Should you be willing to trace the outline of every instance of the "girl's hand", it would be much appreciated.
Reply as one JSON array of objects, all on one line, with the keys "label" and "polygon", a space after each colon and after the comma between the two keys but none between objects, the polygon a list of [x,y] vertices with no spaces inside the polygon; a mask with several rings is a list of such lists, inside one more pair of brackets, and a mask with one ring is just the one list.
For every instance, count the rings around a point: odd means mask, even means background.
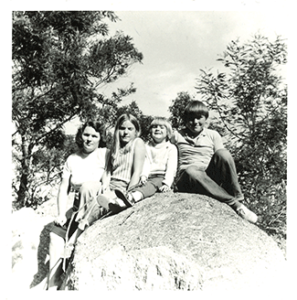
[{"label": "girl's hand", "polygon": [[170,187],[164,184],[165,185],[162,185],[159,189],[159,191],[163,193],[166,192],[170,191],[171,190]]},{"label": "girl's hand", "polygon": [[143,174],[140,178],[140,185],[144,185],[147,181],[147,177],[144,175]]},{"label": "girl's hand", "polygon": [[54,223],[61,226],[62,227],[67,221],[67,219],[65,215],[58,215],[54,221]]}]

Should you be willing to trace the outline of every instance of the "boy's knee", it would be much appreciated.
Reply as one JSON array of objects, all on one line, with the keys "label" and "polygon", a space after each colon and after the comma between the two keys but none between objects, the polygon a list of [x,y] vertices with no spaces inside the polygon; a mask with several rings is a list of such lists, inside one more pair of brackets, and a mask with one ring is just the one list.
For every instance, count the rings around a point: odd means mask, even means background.
[{"label": "boy's knee", "polygon": [[205,172],[199,169],[199,168],[195,166],[191,166],[189,167],[184,171],[189,175],[187,176],[190,176],[192,178],[198,179],[203,177],[205,174]]},{"label": "boy's knee", "polygon": [[217,150],[214,154],[214,156],[222,160],[228,161],[231,157],[232,159],[230,152],[226,149],[221,149]]}]

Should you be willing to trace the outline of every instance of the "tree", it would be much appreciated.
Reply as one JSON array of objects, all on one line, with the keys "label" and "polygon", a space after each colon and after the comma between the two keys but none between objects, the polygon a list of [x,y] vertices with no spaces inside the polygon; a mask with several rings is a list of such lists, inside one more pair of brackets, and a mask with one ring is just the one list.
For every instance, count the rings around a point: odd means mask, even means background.
[{"label": "tree", "polygon": [[287,161],[286,157],[287,135],[287,87],[284,83],[284,79],[278,73],[281,65],[286,64],[287,48],[283,40],[278,36],[273,43],[261,35],[257,35],[250,41],[242,43],[238,40],[229,44],[227,49],[219,59],[226,68],[226,72],[214,74],[203,69],[197,80],[196,88],[200,97],[208,103],[209,107],[217,112],[222,126],[226,131],[225,139],[228,147],[235,159],[243,189],[248,198],[252,200],[250,204],[259,214],[263,216],[266,229],[270,229],[285,235],[284,225],[286,221],[286,171]]},{"label": "tree", "polygon": [[[100,87],[116,80],[127,72],[127,68],[132,64],[142,61],[143,56],[134,46],[130,37],[119,32],[113,37],[107,38],[108,28],[103,19],[107,18],[113,21],[118,21],[117,17],[113,12],[83,11],[32,11],[28,12],[13,12],[12,45],[13,74],[12,79],[12,117],[16,130],[13,136],[13,160],[17,162],[19,181],[19,186],[15,185],[19,207],[32,204],[28,201],[33,182],[36,177],[34,166],[38,155],[38,164],[41,160],[48,161],[49,165],[43,165],[42,170],[49,170],[49,166],[56,159],[49,159],[49,150],[54,151],[54,147],[63,140],[62,128],[65,123],[78,116],[83,120],[96,116],[104,106],[116,106],[126,94],[136,91],[133,86],[114,92],[111,99],[107,99],[100,92]],[[57,152],[53,156],[59,156]]]},{"label": "tree", "polygon": [[173,128],[179,129],[184,126],[183,120],[184,110],[188,103],[192,101],[194,99],[186,92],[179,92],[176,99],[172,100],[172,104],[169,108],[171,115],[169,118]]}]

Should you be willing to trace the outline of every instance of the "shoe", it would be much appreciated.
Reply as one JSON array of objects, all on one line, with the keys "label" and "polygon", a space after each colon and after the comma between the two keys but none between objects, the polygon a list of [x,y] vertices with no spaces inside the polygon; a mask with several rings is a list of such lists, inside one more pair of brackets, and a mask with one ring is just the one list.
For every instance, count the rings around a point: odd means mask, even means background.
[{"label": "shoe", "polygon": [[88,226],[89,228],[89,223],[87,219],[83,219],[79,221],[78,228],[82,231],[84,231]]},{"label": "shoe", "polygon": [[245,206],[242,203],[236,210],[236,211],[239,216],[253,224],[257,222],[258,218],[256,214],[251,211]]},{"label": "shoe", "polygon": [[126,209],[127,207],[128,206],[122,207],[118,204],[112,203],[111,204],[110,202],[108,211],[112,213],[113,214],[119,213],[120,212]]},{"label": "shoe", "polygon": [[126,196],[121,190],[115,189],[114,191],[117,197],[122,200],[127,207],[131,207],[136,203],[132,200],[128,200],[128,198]]}]

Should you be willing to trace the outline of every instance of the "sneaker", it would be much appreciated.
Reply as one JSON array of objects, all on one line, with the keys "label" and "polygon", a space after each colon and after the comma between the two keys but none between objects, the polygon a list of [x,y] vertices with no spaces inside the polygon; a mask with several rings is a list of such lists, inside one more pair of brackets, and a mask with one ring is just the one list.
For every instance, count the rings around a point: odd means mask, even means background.
[{"label": "sneaker", "polygon": [[127,207],[131,207],[136,203],[132,200],[127,198],[126,196],[121,190],[115,189],[114,191],[117,197],[123,201]]},{"label": "sneaker", "polygon": [[97,200],[96,198],[98,204],[109,212],[110,211],[114,212],[112,213],[117,213],[121,211],[126,208],[126,204],[123,208],[120,204],[116,199],[111,199],[101,194],[102,195],[97,196]]},{"label": "sneaker", "polygon": [[127,208],[127,206],[124,201],[120,198],[115,198],[117,199],[114,199],[116,205],[117,205],[121,208]]},{"label": "sneaker", "polygon": [[257,215],[251,211],[245,206],[242,203],[236,210],[237,214],[244,219],[250,222],[251,223],[256,223],[258,219]]}]

